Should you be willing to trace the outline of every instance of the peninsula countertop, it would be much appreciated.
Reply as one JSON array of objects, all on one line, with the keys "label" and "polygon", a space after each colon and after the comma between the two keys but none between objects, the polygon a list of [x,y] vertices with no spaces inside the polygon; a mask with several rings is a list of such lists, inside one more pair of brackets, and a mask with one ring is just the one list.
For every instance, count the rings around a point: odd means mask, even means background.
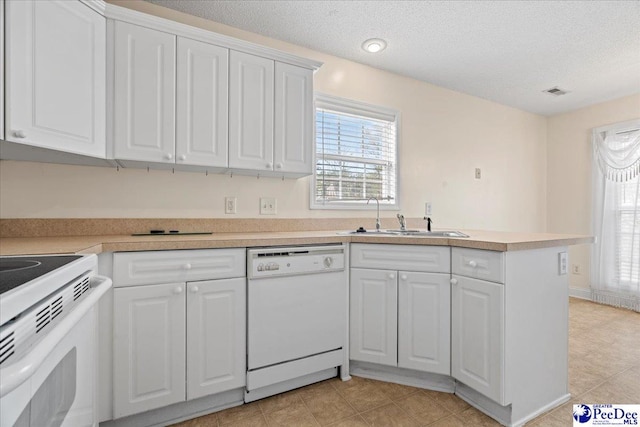
[{"label": "peninsula countertop", "polygon": [[344,242],[450,246],[499,251],[512,251],[592,243],[594,239],[590,236],[565,234],[506,232],[467,230],[459,230],[468,235],[468,238],[435,237],[427,236],[411,236],[363,234],[347,234],[343,231],[330,231],[249,232],[245,233],[227,232],[199,235],[159,235],[141,236],[119,235],[45,237],[13,237],[0,239],[0,256],[23,255],[77,253],[81,254],[126,251],[170,250],[220,248],[339,243]]}]

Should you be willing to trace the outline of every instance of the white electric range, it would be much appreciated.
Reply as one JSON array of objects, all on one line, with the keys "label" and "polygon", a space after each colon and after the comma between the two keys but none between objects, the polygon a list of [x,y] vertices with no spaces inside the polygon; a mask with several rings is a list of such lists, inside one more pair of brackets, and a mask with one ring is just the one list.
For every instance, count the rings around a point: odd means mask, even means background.
[{"label": "white electric range", "polygon": [[43,425],[64,426],[97,425],[97,302],[111,286],[111,279],[97,275],[97,255],[45,255],[32,256],[0,257],[0,426],[39,426]]}]

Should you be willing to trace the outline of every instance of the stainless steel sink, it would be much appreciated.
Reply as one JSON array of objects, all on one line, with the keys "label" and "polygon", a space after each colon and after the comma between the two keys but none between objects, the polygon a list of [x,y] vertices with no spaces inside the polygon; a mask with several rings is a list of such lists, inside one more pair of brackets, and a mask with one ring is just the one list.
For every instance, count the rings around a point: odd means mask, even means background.
[{"label": "stainless steel sink", "polygon": [[350,231],[340,232],[337,234],[352,235],[374,236],[381,235],[400,235],[400,234],[399,230],[398,232],[390,230],[383,230],[377,231],[373,230],[375,231]]},{"label": "stainless steel sink", "polygon": [[435,237],[442,237],[463,238],[468,238],[469,236],[465,234],[458,231],[428,231],[408,230],[398,232],[401,235],[412,236]]},{"label": "stainless steel sink", "polygon": [[458,231],[433,231],[409,230],[382,230],[380,231],[368,231],[364,232],[360,231],[351,231],[341,232],[337,234],[370,236],[385,235],[397,236],[409,236],[432,237],[440,237],[463,238],[468,238],[469,236]]}]

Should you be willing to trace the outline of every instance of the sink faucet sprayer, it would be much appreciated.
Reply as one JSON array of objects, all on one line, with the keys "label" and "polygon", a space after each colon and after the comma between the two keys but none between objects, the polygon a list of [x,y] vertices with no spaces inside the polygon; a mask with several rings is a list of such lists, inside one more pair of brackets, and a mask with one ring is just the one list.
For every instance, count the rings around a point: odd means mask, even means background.
[{"label": "sink faucet sprayer", "polygon": [[405,220],[404,215],[398,213],[397,216],[400,226],[400,230],[403,231],[407,230],[406,229],[406,224]]},{"label": "sink faucet sprayer", "polygon": [[380,224],[379,205],[379,201],[377,197],[369,197],[368,201],[367,199],[367,203],[368,205],[371,199],[375,200],[377,204],[376,222],[375,226],[377,231],[379,232],[380,230],[381,225]]},{"label": "sink faucet sprayer", "polygon": [[422,218],[427,221],[427,231],[429,232],[433,231],[431,229],[431,225],[433,221],[432,221],[430,217],[426,217],[426,216]]}]

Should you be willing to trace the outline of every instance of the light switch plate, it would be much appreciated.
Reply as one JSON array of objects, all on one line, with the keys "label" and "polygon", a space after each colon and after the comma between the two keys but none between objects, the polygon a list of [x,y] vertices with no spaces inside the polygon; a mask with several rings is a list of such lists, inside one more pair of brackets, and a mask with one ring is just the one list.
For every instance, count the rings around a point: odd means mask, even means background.
[{"label": "light switch plate", "polygon": [[237,198],[235,197],[225,197],[225,214],[236,214],[237,202]]},{"label": "light switch plate", "polygon": [[277,199],[273,197],[260,197],[260,215],[275,215],[277,212]]},{"label": "light switch plate", "polygon": [[562,252],[558,253],[558,274],[561,275],[566,275],[568,270],[568,256],[567,252]]}]

